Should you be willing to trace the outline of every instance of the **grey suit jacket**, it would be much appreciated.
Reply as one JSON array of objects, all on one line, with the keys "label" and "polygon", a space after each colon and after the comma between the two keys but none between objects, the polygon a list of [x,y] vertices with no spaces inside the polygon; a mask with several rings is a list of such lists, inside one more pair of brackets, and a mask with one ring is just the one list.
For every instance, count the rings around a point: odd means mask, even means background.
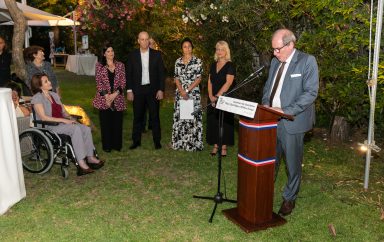
[{"label": "grey suit jacket", "polygon": [[[280,97],[283,112],[294,116],[294,121],[290,121],[286,119],[282,119],[281,121],[288,133],[293,134],[306,132],[312,128],[315,121],[315,106],[314,102],[318,94],[319,82],[318,66],[315,57],[307,54],[296,49],[296,50],[287,70],[284,80]],[[276,57],[272,59],[268,79],[263,90],[262,104],[269,105],[269,99],[272,87],[274,77],[279,66],[279,62]]]}]

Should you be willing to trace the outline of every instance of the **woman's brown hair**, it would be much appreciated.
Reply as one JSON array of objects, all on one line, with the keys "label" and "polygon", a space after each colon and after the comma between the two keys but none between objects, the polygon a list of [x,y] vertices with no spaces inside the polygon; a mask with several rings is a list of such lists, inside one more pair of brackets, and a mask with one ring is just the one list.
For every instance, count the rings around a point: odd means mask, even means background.
[{"label": "woman's brown hair", "polygon": [[42,84],[42,77],[46,76],[47,78],[49,77],[45,74],[41,73],[37,74],[36,74],[32,76],[31,81],[31,90],[33,94],[35,94],[39,92],[42,92],[41,88]]}]

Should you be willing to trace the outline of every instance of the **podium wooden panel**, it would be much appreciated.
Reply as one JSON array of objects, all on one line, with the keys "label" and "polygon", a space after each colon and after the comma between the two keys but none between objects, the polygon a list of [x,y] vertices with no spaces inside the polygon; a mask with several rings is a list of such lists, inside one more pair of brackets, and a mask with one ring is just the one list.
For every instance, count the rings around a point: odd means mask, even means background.
[{"label": "podium wooden panel", "polygon": [[223,211],[224,215],[233,222],[240,226],[245,232],[251,232],[281,225],[287,222],[286,220],[273,212],[274,178],[274,169],[276,153],[276,140],[277,122],[282,117],[292,119],[290,115],[285,115],[269,108],[259,105],[254,118],[252,119],[241,117],[239,123],[238,165],[237,203],[237,207]]}]

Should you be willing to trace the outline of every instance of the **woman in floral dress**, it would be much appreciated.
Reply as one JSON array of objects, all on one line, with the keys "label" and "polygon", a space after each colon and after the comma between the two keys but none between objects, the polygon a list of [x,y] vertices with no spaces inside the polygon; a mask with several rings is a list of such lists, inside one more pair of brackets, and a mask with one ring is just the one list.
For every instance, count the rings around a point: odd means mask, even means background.
[{"label": "woman in floral dress", "polygon": [[201,101],[199,85],[203,71],[202,62],[199,58],[197,58],[192,54],[193,44],[189,38],[185,38],[182,42],[181,45],[183,56],[177,59],[175,65],[175,82],[177,89],[176,88],[173,120],[172,143],[172,148],[176,150],[199,151],[203,149],[202,132],[203,134],[202,116],[201,111],[191,119],[180,119],[180,100],[193,100],[194,111],[201,107]]}]

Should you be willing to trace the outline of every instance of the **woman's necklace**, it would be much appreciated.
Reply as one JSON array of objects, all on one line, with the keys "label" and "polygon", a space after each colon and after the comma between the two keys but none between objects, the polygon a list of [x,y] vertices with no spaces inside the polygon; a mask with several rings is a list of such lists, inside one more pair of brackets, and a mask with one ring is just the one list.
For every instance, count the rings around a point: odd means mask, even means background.
[{"label": "woman's necklace", "polygon": [[51,95],[49,93],[43,92],[44,96],[47,98],[50,103],[54,103],[53,102]]},{"label": "woman's necklace", "polygon": [[189,63],[192,58],[192,56],[183,56],[183,64],[185,64],[185,65]]},{"label": "woman's necklace", "polygon": [[113,61],[110,63],[107,62],[107,68],[112,72],[116,71],[115,70],[115,65]]}]

